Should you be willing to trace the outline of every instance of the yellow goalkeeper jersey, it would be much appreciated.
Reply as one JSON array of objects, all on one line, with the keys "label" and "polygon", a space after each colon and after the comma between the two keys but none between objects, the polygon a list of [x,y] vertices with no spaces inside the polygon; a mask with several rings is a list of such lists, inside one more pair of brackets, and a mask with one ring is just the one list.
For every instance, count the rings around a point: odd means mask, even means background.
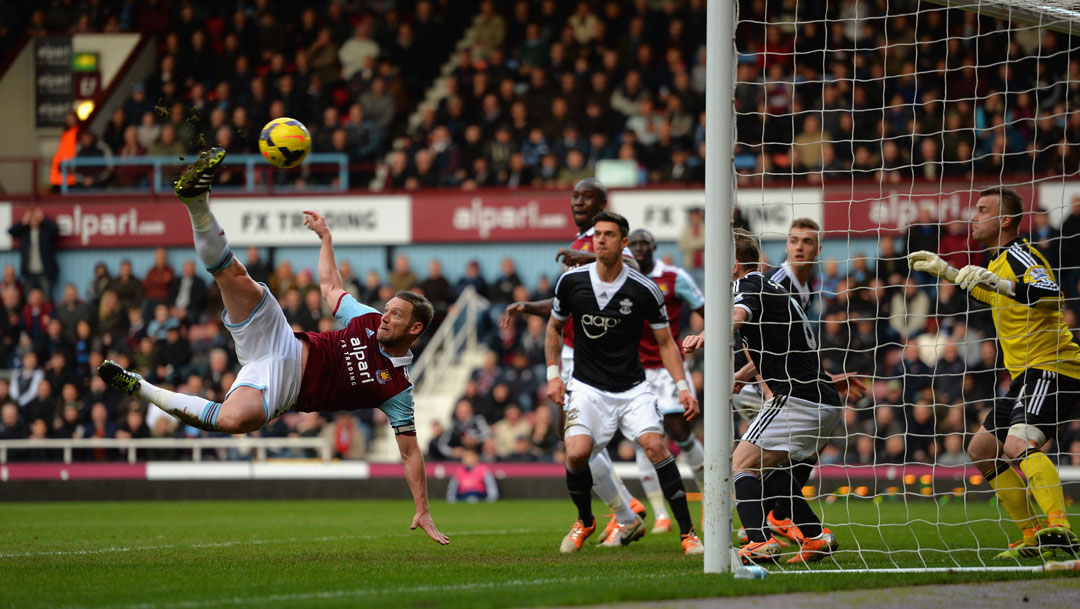
[{"label": "yellow goalkeeper jersey", "polygon": [[1006,367],[1014,379],[1030,368],[1047,370],[1080,380],[1080,350],[1062,316],[1063,295],[1056,281],[1053,271],[1042,253],[1025,239],[1016,239],[1009,243],[989,265],[988,269],[1002,279],[1014,282],[1016,297],[1011,298],[978,286],[970,292],[973,297],[989,305],[1003,354]]}]

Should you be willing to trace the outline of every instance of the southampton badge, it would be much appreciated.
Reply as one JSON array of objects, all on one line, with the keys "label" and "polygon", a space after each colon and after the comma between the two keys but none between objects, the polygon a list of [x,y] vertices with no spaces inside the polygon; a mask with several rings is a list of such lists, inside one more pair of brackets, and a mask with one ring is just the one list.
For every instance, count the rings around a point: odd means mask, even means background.
[{"label": "southampton badge", "polygon": [[631,313],[631,309],[633,302],[627,298],[623,298],[619,303],[620,306],[619,311],[622,315],[628,315]]},{"label": "southampton badge", "polygon": [[376,374],[376,378],[379,383],[384,384],[391,380],[391,373],[387,370],[378,370]]}]

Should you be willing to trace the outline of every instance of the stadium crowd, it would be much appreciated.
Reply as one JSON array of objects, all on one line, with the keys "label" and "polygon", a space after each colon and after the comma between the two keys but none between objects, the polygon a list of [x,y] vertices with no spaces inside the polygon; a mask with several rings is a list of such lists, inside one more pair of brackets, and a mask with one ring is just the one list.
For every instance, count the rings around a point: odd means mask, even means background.
[{"label": "stadium crowd", "polygon": [[[640,183],[701,183],[704,175],[704,1],[698,0],[651,2],[480,1],[453,4],[443,1],[294,4],[257,2],[251,5],[102,1],[87,9],[66,0],[49,10],[30,11],[10,2],[6,46],[22,31],[140,31],[156,35],[158,68],[133,90],[99,134],[83,127],[71,153],[76,156],[178,155],[215,143],[235,153],[257,151],[258,128],[268,119],[289,115],[309,125],[317,152],[344,152],[353,164],[353,187],[369,184],[375,164],[385,162],[385,180],[377,188],[565,186],[594,172],[597,160],[620,159],[635,162]],[[1050,30],[1008,29],[1005,22],[967,12],[937,9],[914,12],[915,2],[798,3],[743,0],[739,3],[736,166],[745,183],[794,176],[814,182],[865,178],[892,183],[980,174],[1042,176],[1063,174],[1080,161],[1080,61],[1071,61],[1067,38]],[[120,169],[81,172],[81,183],[131,186],[143,179],[139,172]],[[278,178],[321,184],[337,178],[310,169]],[[439,77],[445,90],[436,106],[417,105]],[[431,57],[452,57],[453,72],[441,78]],[[451,53],[451,46],[471,27],[471,44]],[[225,171],[220,181],[242,183],[241,173]],[[419,121],[407,120],[419,108]]]},{"label": "stadium crowd", "polygon": [[[131,366],[152,381],[220,402],[238,370],[228,332],[220,325],[221,296],[197,274],[193,260],[172,269],[162,248],[144,277],[135,277],[127,261],[114,270],[101,263],[87,286],[65,285],[55,303],[47,297],[35,273],[6,266],[0,284],[0,367],[11,370],[11,378],[0,380],[0,437],[167,437],[205,434],[107,387],[93,372],[105,356]],[[847,266],[826,259],[813,286],[820,296],[815,311],[822,357],[829,372],[854,372],[868,379],[868,394],[846,408],[844,425],[822,454],[823,463],[964,463],[964,439],[1008,385],[987,311],[946,282],[936,286],[908,270],[904,254],[930,239],[948,256],[948,233],[935,224],[916,225],[904,235],[882,237],[878,253],[857,257]],[[419,290],[435,304],[438,324],[465,286],[472,286],[491,303],[479,330],[488,350],[483,365],[473,372],[445,425],[437,423],[428,450],[430,460],[459,459],[468,451],[477,451],[482,461],[558,461],[561,450],[553,408],[545,397],[544,319],[522,315],[504,330],[495,321],[508,302],[549,298],[552,287],[547,276],[531,287],[521,282],[512,257],[505,258],[497,272],[488,274],[474,261],[460,278],[445,277],[437,260],[420,273],[402,253],[387,273],[372,269],[358,275],[345,259],[340,264],[346,287],[358,300],[379,307],[399,289]],[[287,261],[272,265],[251,247],[244,262],[255,280],[267,282],[296,330],[328,330],[335,326],[310,269],[292,269]],[[382,416],[377,410],[363,410],[324,418],[317,413],[288,413],[259,433],[272,436],[325,436],[334,438],[335,455],[361,459]],[[1080,241],[1080,231],[1063,234],[1032,223],[1031,239],[1050,252],[1068,256]],[[1080,461],[1080,422],[1074,421],[1064,429],[1059,446]],[[1065,318],[1079,335],[1077,281],[1072,281]],[[699,356],[691,359],[691,379],[700,394],[706,389]],[[610,448],[615,459],[633,460],[632,444],[616,440]],[[92,451],[84,459],[120,458],[107,451]],[[1064,224],[1066,228],[1080,225],[1080,208]],[[701,330],[688,319],[681,320],[685,332]],[[183,457],[165,451],[148,455],[152,458]],[[21,458],[48,458],[40,449]],[[221,458],[250,458],[222,451]]]}]

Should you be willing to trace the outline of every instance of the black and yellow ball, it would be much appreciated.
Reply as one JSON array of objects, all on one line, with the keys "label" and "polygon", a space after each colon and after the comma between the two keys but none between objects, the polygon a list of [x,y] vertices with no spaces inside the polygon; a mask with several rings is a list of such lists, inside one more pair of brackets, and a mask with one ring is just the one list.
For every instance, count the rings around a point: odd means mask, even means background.
[{"label": "black and yellow ball", "polygon": [[259,139],[259,148],[261,153],[271,165],[284,169],[291,169],[301,164],[311,150],[311,138],[307,129],[300,121],[286,117],[281,117],[268,122],[261,131]]}]

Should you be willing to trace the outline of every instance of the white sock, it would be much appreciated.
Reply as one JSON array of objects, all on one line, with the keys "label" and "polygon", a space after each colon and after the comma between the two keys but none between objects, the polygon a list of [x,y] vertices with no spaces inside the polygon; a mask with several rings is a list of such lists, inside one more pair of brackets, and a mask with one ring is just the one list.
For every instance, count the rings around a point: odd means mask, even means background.
[{"label": "white sock", "polygon": [[657,477],[655,468],[643,450],[638,446],[635,451],[640,480],[652,509],[655,519],[670,519],[667,509],[666,500]]},{"label": "white sock", "polygon": [[697,437],[691,434],[689,438],[682,442],[677,442],[686,463],[691,469],[700,492],[704,492],[704,454],[703,447]]},{"label": "white sock", "polygon": [[212,274],[222,270],[230,265],[234,259],[231,252],[224,232],[209,208],[208,201],[208,192],[189,199],[182,199],[188,209],[192,224],[196,252],[208,272]]},{"label": "white sock", "polygon": [[638,518],[628,506],[632,498],[625,486],[614,474],[612,463],[605,449],[601,449],[589,462],[590,468],[592,474],[595,492],[612,511],[620,524],[632,524]]},{"label": "white sock", "polygon": [[142,379],[135,394],[139,398],[153,403],[182,422],[205,431],[218,431],[216,424],[218,415],[222,404],[209,401],[200,397],[177,393],[172,391],[155,386]]}]

